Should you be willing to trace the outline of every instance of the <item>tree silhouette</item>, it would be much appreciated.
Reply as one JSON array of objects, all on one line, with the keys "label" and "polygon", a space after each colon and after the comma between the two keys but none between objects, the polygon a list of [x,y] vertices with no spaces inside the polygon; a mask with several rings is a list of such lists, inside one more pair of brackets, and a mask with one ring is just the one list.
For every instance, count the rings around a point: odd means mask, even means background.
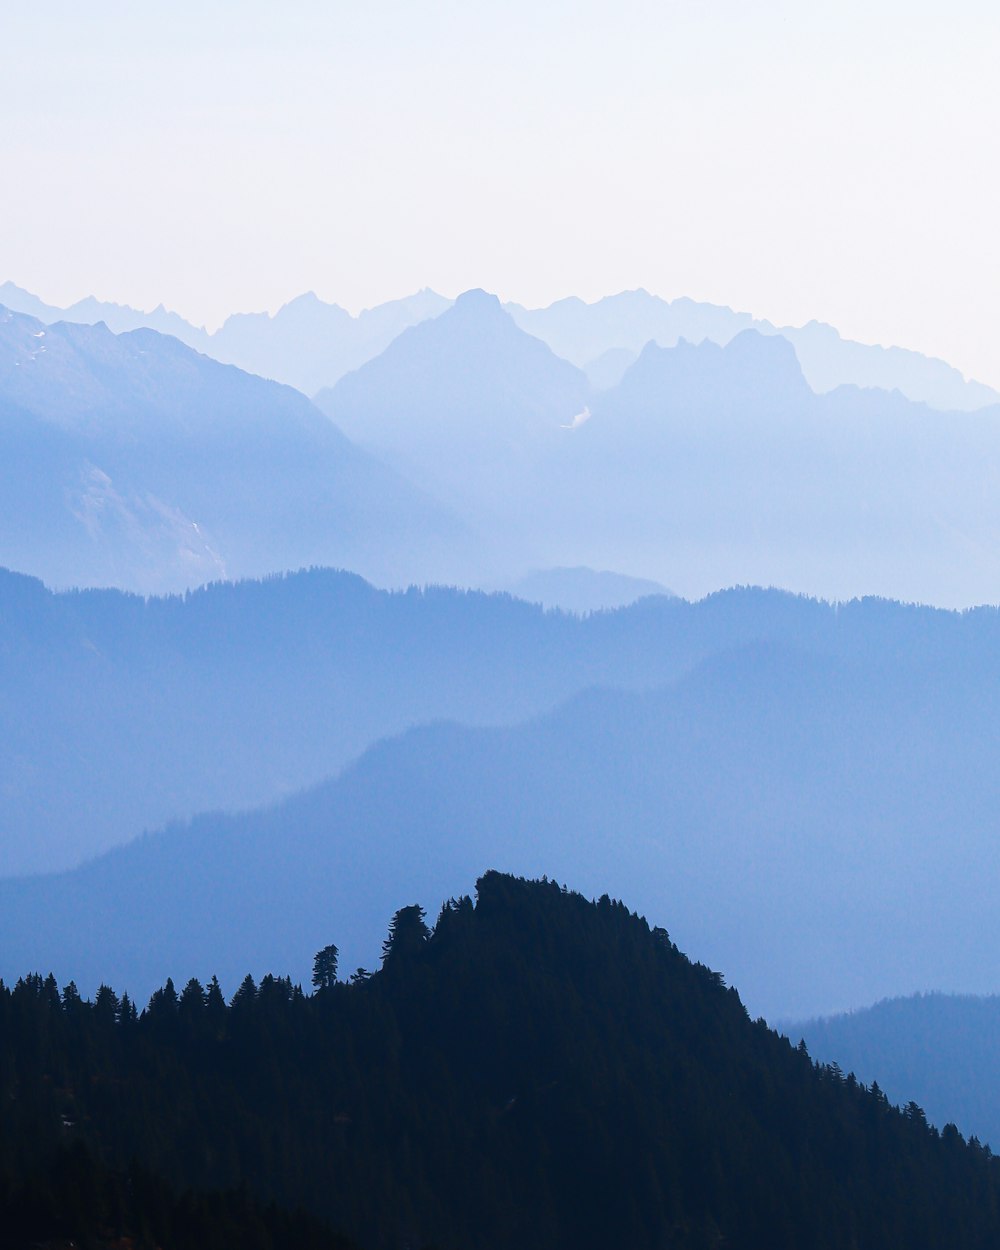
[{"label": "tree silhouette", "polygon": [[339,951],[336,945],[331,944],[326,946],[316,953],[313,964],[312,984],[316,990],[328,989],[336,982],[338,966]]},{"label": "tree silhouette", "polygon": [[384,969],[393,968],[408,961],[419,954],[430,936],[430,931],[425,922],[425,912],[421,906],[415,904],[399,909],[394,915],[390,923],[388,937],[382,944],[382,963]]}]

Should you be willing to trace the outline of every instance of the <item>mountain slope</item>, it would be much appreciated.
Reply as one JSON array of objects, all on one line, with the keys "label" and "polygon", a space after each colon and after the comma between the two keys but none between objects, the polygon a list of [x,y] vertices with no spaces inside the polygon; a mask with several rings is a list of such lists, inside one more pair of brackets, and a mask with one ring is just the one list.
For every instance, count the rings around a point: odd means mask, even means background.
[{"label": "mountain slope", "polygon": [[488,517],[501,513],[506,525],[516,525],[518,500],[541,504],[533,490],[535,465],[560,439],[560,427],[570,424],[587,402],[590,387],[584,374],[552,353],[545,344],[519,330],[494,297],[482,291],[468,291],[443,315],[405,331],[382,355],[316,396],[317,405],[357,442],[392,460],[434,491]]},{"label": "mountain slope", "polygon": [[38,574],[53,583],[118,585],[145,591],[181,588],[223,575],[238,576],[315,563],[351,564],[376,576],[414,577],[431,573],[450,545],[461,542],[461,528],[437,506],[345,438],[302,395],[198,355],[178,341],[146,329],[115,336],[106,327],[59,324],[47,327],[32,318],[2,311],[0,327],[0,562]]},{"label": "mountain slope", "polygon": [[21,1100],[33,1100],[31,1147],[59,1131],[60,1117],[112,1163],[136,1157],[177,1185],[245,1186],[252,1194],[326,1217],[373,1250],[403,1245],[547,1248],[630,1246],[694,1248],[728,1245],[744,1250],[903,1246],[913,1250],[977,1250],[1000,1237],[1000,1163],[950,1130],[938,1136],[915,1105],[895,1112],[881,1095],[812,1062],[748,1014],[720,976],[682,956],[666,935],[606,896],[591,904],[551,882],[530,883],[490,872],[478,881],[476,904],[466,897],[446,903],[431,936],[416,906],[395,912],[380,974],[348,985],[331,983],[308,999],[287,980],[245,981],[228,1009],[216,988],[189,983],[180,996],[169,982],[140,1020],[106,988],[93,1008],[38,977],[0,994],[0,1123],[14,1167],[29,1165]]}]

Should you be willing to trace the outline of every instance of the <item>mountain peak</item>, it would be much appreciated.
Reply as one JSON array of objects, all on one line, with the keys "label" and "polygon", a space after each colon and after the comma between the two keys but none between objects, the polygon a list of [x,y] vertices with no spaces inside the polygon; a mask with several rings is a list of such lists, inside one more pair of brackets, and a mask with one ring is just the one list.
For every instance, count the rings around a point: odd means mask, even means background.
[{"label": "mountain peak", "polygon": [[506,315],[497,296],[480,288],[474,288],[464,292],[457,297],[453,306],[457,312],[479,316],[488,315]]}]

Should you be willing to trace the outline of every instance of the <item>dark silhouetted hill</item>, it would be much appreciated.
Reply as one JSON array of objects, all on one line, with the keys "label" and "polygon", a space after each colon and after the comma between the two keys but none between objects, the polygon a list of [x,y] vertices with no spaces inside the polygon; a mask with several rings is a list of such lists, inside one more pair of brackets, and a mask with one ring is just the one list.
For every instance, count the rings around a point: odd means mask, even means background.
[{"label": "dark silhouetted hill", "polygon": [[820,1065],[748,1014],[721,976],[683,956],[668,936],[605,895],[593,904],[551,882],[527,882],[491,872],[479,880],[476,903],[464,896],[445,903],[432,933],[415,905],[394,912],[380,973],[328,985],[309,997],[287,978],[246,978],[228,1006],[215,983],[165,984],[141,1015],[105,985],[91,1005],[39,975],[0,990],[0,1136],[4,1170],[17,1180],[58,1141],[83,1143],[105,1167],[137,1163],[176,1187],[241,1188],[252,1200],[305,1208],[376,1250],[407,1246],[570,1249],[617,1246],[777,1250],[906,1247],[910,1250],[979,1250],[1000,1240],[1000,1165],[984,1148],[928,1126],[919,1105],[893,1109],[882,1091]]}]

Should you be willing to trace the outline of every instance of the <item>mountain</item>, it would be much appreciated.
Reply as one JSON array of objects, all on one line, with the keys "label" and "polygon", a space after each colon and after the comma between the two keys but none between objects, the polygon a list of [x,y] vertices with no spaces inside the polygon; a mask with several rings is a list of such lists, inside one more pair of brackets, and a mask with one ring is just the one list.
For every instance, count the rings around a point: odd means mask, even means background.
[{"label": "mountain", "polygon": [[698,344],[706,339],[722,346],[742,330],[759,327],[761,323],[747,313],[734,313],[730,308],[697,302],[686,298],[668,302],[641,289],[608,296],[589,304],[575,296],[560,300],[545,308],[530,309],[514,304],[506,305],[508,312],[521,328],[548,343],[558,355],[583,367],[609,350],[628,351],[636,356],[650,340],[664,347],[675,346],[682,338]]},{"label": "mountain", "polygon": [[910,399],[944,411],[971,411],[1000,403],[1000,391],[965,377],[944,361],[902,348],[863,344],[843,339],[833,327],[813,320],[802,327],[779,326],[724,307],[681,298],[669,302],[638,289],[610,296],[589,304],[575,297],[559,301],[546,308],[529,310],[514,304],[505,306],[520,327],[548,343],[557,354],[591,372],[595,386],[603,388],[608,378],[599,362],[609,351],[637,354],[650,340],[662,347],[675,347],[682,339],[696,344],[707,341],[723,347],[746,329],[783,337],[792,343],[810,388],[821,394],[845,385],[897,390]]},{"label": "mountain", "polygon": [[149,313],[125,305],[99,300],[90,295],[64,309],[47,304],[32,294],[10,282],[0,283],[0,305],[10,311],[31,316],[49,325],[64,322],[95,326],[102,323],[116,335],[138,329],[150,329],[176,338],[198,351],[205,352],[211,337],[204,328],[194,326],[176,313],[165,309],[162,304]]},{"label": "mountain", "polygon": [[[460,890],[486,857],[498,867],[560,877],[571,871],[586,890],[627,895],[644,911],[669,913],[676,939],[728,970],[756,1011],[773,1018],[801,1018],[939,985],[988,993],[1000,947],[994,838],[1000,734],[995,713],[1000,681],[997,610],[957,615],[871,602],[835,608],[759,593],[720,597],[700,606],[653,598],[619,614],[596,614],[573,625],[594,639],[611,637],[619,620],[642,620],[665,648],[710,654],[668,685],[651,692],[591,690],[520,726],[487,728],[434,724],[375,745],[333,780],[275,806],[235,816],[205,815],[139,839],[69,873],[0,882],[0,975],[45,968],[92,990],[103,977],[141,996],[166,977],[215,971],[231,990],[240,976],[279,967],[305,977],[308,956],[334,933],[347,965],[372,964],[384,916],[401,892],[426,903]],[[493,681],[511,680],[521,653],[506,653]],[[261,716],[273,683],[261,674]],[[318,685],[320,704],[335,706]]]},{"label": "mountain", "polygon": [[535,470],[540,461],[563,443],[566,428],[586,405],[590,389],[584,373],[554,355],[544,343],[519,330],[495,297],[482,291],[468,291],[444,314],[406,330],[378,357],[316,396],[317,405],[352,439],[385,458],[446,501],[507,530],[517,530],[519,505],[537,509],[545,503],[536,489]]},{"label": "mountain", "polygon": [[146,327],[174,337],[211,358],[295,387],[308,394],[335,383],[341,376],[379,354],[404,328],[444,311],[452,302],[428,289],[363,311],[356,316],[307,292],[281,307],[276,313],[234,313],[214,332],[195,326],[161,305],[150,313],[88,297],[64,309],[51,306],[11,282],[0,285],[0,304],[12,311],[32,316],[50,325],[61,321],[91,325],[103,323],[116,334]]},{"label": "mountain", "polygon": [[381,579],[399,580],[440,575],[463,539],[460,523],[338,432],[301,394],[209,360],[174,339],[146,329],[114,336],[106,327],[59,323],[50,327],[33,318],[0,310],[0,561],[61,585],[118,585],[146,592],[183,588],[218,577],[254,574],[315,563],[348,564]]},{"label": "mountain", "polygon": [[339,378],[381,353],[404,329],[438,315],[450,307],[451,301],[426,289],[410,297],[392,301],[353,316],[335,304],[324,303],[311,292],[289,302],[273,314],[233,314],[201,349],[217,359],[289,384],[310,395],[337,382]]},{"label": "mountain", "polygon": [[609,1246],[774,1248],[907,1246],[909,1250],[979,1250],[1000,1238],[1000,1164],[978,1144],[929,1127],[918,1104],[894,1110],[878,1087],[866,1088],[752,1020],[719,974],[684,957],[667,934],[604,895],[594,904],[552,882],[529,882],[490,872],[478,880],[476,902],[464,895],[445,904],[431,933],[417,905],[393,913],[379,973],[337,983],[328,944],[311,997],[284,977],[245,978],[228,1006],[215,983],[158,989],[142,1015],[105,985],[92,1005],[39,975],[0,991],[0,1167],[17,1183],[54,1147],[88,1149],[107,1166],[151,1170],[169,1186],[240,1190],[243,1202],[273,1203],[327,1220],[372,1250],[419,1246],[586,1250]]},{"label": "mountain", "polygon": [[567,431],[564,446],[545,468],[546,554],[552,563],[630,567],[692,596],[733,583],[773,584],[840,599],[875,592],[896,598],[962,606],[995,599],[1000,573],[995,540],[1000,533],[1000,508],[991,485],[1000,467],[1000,406],[973,413],[939,413],[895,393],[846,387],[819,396],[810,388],[788,341],[749,330],[720,347],[709,342],[664,348],[649,343],[616,387],[592,398],[590,418]]},{"label": "mountain", "polygon": [[956,1123],[962,1131],[994,1146],[1000,1143],[1000,1059],[995,1042],[1000,1031],[1000,996],[929,993],[884,1000],[874,1006],[839,1015],[780,1025],[792,1039],[804,1038],[812,1054],[826,1062],[835,1063],[866,1081],[876,1079],[893,1102],[918,1101],[933,1124]]},{"label": "mountain", "polygon": [[558,609],[571,612],[584,613],[626,607],[648,596],[670,596],[672,592],[659,583],[606,570],[598,571],[584,567],[536,570],[511,585],[510,591],[515,597],[539,604],[547,609]]},{"label": "mountain", "polygon": [[971,412],[1000,403],[1000,391],[973,379],[966,379],[961,372],[943,360],[895,346],[867,345],[844,339],[834,327],[817,321],[811,321],[802,327],[761,327],[763,332],[781,335],[791,342],[811,387],[821,394],[846,385],[900,392],[908,398],[938,410]]}]

